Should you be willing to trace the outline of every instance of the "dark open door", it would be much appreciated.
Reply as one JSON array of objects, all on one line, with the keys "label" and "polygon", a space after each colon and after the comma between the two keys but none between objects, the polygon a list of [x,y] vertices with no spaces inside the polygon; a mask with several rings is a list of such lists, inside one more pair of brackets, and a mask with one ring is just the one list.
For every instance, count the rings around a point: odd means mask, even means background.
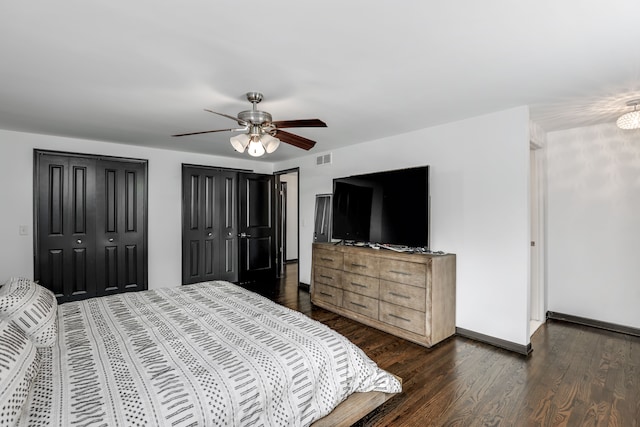
[{"label": "dark open door", "polygon": [[183,245],[182,249],[183,263],[183,284],[214,280],[225,280],[234,282],[238,280],[237,194],[237,172],[189,165],[183,165]]},{"label": "dark open door", "polygon": [[240,240],[239,265],[239,278],[240,282],[270,281],[276,279],[276,221],[275,214],[276,198],[275,177],[271,175],[241,173],[239,177],[239,189],[240,211],[238,227]]}]

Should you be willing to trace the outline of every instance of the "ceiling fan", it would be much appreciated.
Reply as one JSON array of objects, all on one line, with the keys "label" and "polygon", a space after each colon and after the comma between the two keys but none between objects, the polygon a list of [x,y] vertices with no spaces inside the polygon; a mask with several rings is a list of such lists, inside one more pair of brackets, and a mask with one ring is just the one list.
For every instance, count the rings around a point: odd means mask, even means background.
[{"label": "ceiling fan", "polygon": [[174,137],[178,137],[217,132],[245,132],[230,138],[231,145],[241,154],[246,149],[251,156],[258,157],[265,153],[272,153],[277,149],[281,141],[305,150],[311,149],[317,142],[291,133],[281,129],[285,128],[308,127],[327,127],[326,123],[318,119],[308,119],[273,121],[270,113],[257,110],[257,104],[262,101],[263,95],[258,92],[247,92],[246,97],[253,106],[251,110],[241,111],[236,117],[207,109],[205,111],[236,121],[241,127],[237,128],[221,129],[180,134],[172,135]]}]

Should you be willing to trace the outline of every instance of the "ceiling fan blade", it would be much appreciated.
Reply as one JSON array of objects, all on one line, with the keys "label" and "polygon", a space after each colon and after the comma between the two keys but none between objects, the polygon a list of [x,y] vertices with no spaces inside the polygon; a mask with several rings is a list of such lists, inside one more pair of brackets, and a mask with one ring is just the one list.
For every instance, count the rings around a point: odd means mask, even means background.
[{"label": "ceiling fan blade", "polygon": [[222,113],[216,112],[212,110],[208,109],[204,109],[205,111],[231,119],[235,121],[244,126],[248,125],[248,123],[236,117]]},{"label": "ceiling fan blade", "polygon": [[222,129],[205,131],[195,132],[180,134],[172,135],[172,137],[180,137],[185,136],[202,134],[209,133],[221,132],[230,131],[242,131],[245,129],[239,129],[234,128],[230,129]]},{"label": "ceiling fan blade", "polygon": [[294,146],[305,150],[309,150],[315,146],[316,142],[311,140],[282,130],[276,129],[274,136],[284,142]]},{"label": "ceiling fan blade", "polygon": [[317,119],[301,119],[297,120],[293,120],[273,121],[271,124],[277,128],[282,128],[305,127],[327,127],[326,123],[321,120]]}]

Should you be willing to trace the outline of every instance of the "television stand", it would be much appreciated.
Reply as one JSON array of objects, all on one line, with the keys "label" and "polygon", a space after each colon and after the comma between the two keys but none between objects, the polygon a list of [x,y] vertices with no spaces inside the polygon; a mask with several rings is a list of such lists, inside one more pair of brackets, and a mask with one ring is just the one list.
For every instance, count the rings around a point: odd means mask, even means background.
[{"label": "television stand", "polygon": [[314,243],[312,260],[311,299],[315,305],[413,342],[430,347],[455,333],[456,270],[456,257],[453,253],[443,255],[386,251],[363,247]]}]

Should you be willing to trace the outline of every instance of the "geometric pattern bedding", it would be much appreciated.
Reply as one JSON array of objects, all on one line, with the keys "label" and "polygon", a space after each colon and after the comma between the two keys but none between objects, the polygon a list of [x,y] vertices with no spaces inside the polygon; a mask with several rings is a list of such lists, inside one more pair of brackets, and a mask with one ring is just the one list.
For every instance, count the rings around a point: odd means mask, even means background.
[{"label": "geometric pattern bedding", "polygon": [[19,425],[30,426],[154,426],[158,425],[187,426],[204,425],[305,426],[326,415],[353,392],[380,391],[395,393],[401,391],[401,385],[393,376],[382,370],[352,343],[326,326],[303,315],[230,283],[216,281],[171,288],[121,294],[62,304],[58,308],[58,341],[52,348],[41,348],[41,365]]}]

